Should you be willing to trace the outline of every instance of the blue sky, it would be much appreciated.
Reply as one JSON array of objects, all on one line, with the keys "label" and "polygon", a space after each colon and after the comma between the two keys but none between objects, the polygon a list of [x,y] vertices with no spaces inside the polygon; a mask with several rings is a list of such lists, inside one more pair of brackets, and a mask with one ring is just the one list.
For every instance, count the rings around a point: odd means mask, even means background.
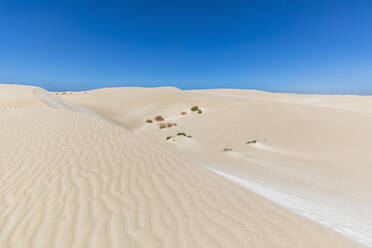
[{"label": "blue sky", "polygon": [[176,1],[148,1],[144,0],[128,1],[32,1],[6,0],[0,2],[0,83],[18,83],[39,85],[50,90],[78,90],[114,86],[159,86],[170,85],[185,89],[212,88],[245,88],[287,92],[372,94],[372,0],[331,0],[315,1],[306,0],[206,1],[200,0]]}]

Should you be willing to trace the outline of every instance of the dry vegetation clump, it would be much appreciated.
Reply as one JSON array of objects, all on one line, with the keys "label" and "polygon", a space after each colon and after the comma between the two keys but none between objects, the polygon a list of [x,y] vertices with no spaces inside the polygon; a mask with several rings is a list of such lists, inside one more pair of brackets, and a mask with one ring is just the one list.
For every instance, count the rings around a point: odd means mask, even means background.
[{"label": "dry vegetation clump", "polygon": [[62,95],[66,95],[67,93],[66,92],[62,92]]},{"label": "dry vegetation clump", "polygon": [[223,152],[228,152],[233,150],[230,148],[225,148],[224,147]]},{"label": "dry vegetation clump", "polygon": [[168,126],[164,123],[160,123],[159,126],[160,129],[163,129],[167,127]]},{"label": "dry vegetation clump", "polygon": [[200,109],[198,109],[197,113],[200,114],[202,114],[202,110]]},{"label": "dry vegetation clump", "polygon": [[177,124],[175,123],[165,123],[166,127],[171,128],[169,127],[177,126]]},{"label": "dry vegetation clump", "polygon": [[188,113],[184,112],[179,113],[182,115],[186,115]]},{"label": "dry vegetation clump", "polygon": [[161,122],[159,121],[164,121],[164,117],[163,117],[159,115],[160,116],[156,116],[155,119],[155,121]]},{"label": "dry vegetation clump", "polygon": [[147,119],[146,122],[147,123],[151,123],[154,122],[150,119]]}]

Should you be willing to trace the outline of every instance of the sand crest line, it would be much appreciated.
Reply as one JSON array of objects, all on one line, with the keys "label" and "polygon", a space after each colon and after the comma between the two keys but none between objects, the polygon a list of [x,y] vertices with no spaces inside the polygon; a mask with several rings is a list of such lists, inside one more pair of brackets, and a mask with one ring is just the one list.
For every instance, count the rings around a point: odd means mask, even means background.
[{"label": "sand crest line", "polygon": [[[67,110],[84,114],[94,117],[109,123],[116,126],[120,126],[118,124],[105,118],[93,111],[83,107],[77,104],[72,103],[63,99],[60,97],[51,94],[47,91],[41,88],[37,88],[32,91],[35,97],[36,97],[49,107],[56,109],[60,109]],[[133,133],[131,131],[122,127],[122,128],[131,133]]]}]

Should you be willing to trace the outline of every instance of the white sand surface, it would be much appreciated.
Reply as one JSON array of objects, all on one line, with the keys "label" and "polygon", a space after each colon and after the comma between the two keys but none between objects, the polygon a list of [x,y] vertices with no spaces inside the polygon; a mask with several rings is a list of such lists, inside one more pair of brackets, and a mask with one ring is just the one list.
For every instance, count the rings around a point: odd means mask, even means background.
[{"label": "white sand surface", "polygon": [[[372,179],[371,154],[372,140],[372,112],[372,96],[312,95],[284,94],[247,90],[230,90],[226,89],[182,91],[175,88],[114,88],[90,91],[86,96],[77,94],[65,98],[91,109],[95,109],[100,114],[133,131],[137,134],[187,157],[195,163],[211,168],[225,175],[236,178],[247,184],[256,186],[282,196],[291,196],[291,200],[271,200],[299,214],[323,224],[367,246],[372,248]],[[145,120],[160,115],[165,116],[165,122],[177,122],[177,127],[159,129],[156,123],[146,124]],[[166,137],[174,135],[178,132],[184,132],[193,138],[178,137],[167,141]],[[204,111],[200,115],[190,111],[193,105],[198,105]],[[250,140],[258,140],[256,144],[245,144]],[[223,148],[232,148],[231,152],[223,152]],[[188,115],[180,115],[180,111],[186,111]],[[266,197],[263,193],[249,188]]]},{"label": "white sand surface", "polygon": [[[354,138],[351,143],[368,139],[369,132],[365,129],[370,117],[362,111],[331,110],[317,107],[312,113],[312,107],[299,105],[292,109],[286,105],[279,118],[275,106],[255,100],[216,96],[197,91],[184,92],[174,88],[145,89],[137,88],[108,89],[54,96],[32,87],[0,85],[0,125],[0,247],[211,247],[359,247],[357,243],[332,230],[289,211],[262,197],[204,168],[201,164],[245,180],[255,179],[259,185],[264,184],[277,192],[284,189],[308,193],[314,198],[327,194],[334,199],[350,199],[356,207],[363,202],[368,205],[370,200],[367,190],[369,169],[365,165],[370,155],[364,153],[368,148],[350,149],[351,145],[339,142],[338,132],[349,130],[343,138]],[[312,123],[315,133],[327,135],[328,139],[305,133],[301,117],[289,117],[296,114],[304,118],[303,111],[310,111],[312,115],[320,109],[330,112],[325,114],[332,124],[339,118],[360,118],[353,124],[365,131],[358,136],[345,122],[334,130],[321,130],[328,127],[321,119],[318,126]],[[160,114],[178,126],[159,130],[156,123],[146,124],[145,120]],[[178,112],[189,109],[194,104],[200,105],[204,112],[200,115],[188,112],[187,116],[180,116]],[[192,135],[167,141],[164,137],[182,131]],[[312,147],[310,140],[302,140],[303,132],[310,138],[323,140]],[[262,143],[246,146],[246,140],[255,138]],[[284,128],[284,123],[296,120],[298,124]],[[232,147],[233,152],[220,152],[227,146]],[[278,120],[274,124],[267,120]],[[319,112],[312,118],[319,118]],[[337,205],[342,210],[345,205]]]}]

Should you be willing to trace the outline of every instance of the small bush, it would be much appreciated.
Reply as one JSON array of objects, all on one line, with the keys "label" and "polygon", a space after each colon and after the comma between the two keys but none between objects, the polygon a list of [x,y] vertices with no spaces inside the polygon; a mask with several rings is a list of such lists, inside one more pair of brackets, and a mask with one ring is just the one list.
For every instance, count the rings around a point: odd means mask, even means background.
[{"label": "small bush", "polygon": [[147,123],[151,123],[154,122],[150,119],[147,119],[146,122]]},{"label": "small bush", "polygon": [[197,113],[200,114],[202,114],[202,110],[200,109],[198,109]]},{"label": "small bush", "polygon": [[225,148],[224,147],[223,152],[228,152],[233,150],[230,148]]},{"label": "small bush", "polygon": [[166,123],[166,124],[168,128],[173,126],[173,124],[171,123]]},{"label": "small bush", "polygon": [[179,113],[182,115],[186,115],[188,113],[184,112]]},{"label": "small bush", "polygon": [[176,134],[179,136],[188,136],[183,132],[179,133]]},{"label": "small bush", "polygon": [[193,106],[191,109],[191,111],[197,111],[199,109],[198,106]]},{"label": "small bush", "polygon": [[164,121],[164,118],[163,117],[159,115],[160,116],[156,116],[155,119],[155,120],[159,122],[160,121]]},{"label": "small bush", "polygon": [[166,140],[168,140],[172,138],[174,136],[170,136],[166,137]]},{"label": "small bush", "polygon": [[178,126],[177,123],[173,123],[172,125],[174,126]]},{"label": "small bush", "polygon": [[166,124],[162,123],[160,124],[159,125],[160,130],[161,129],[166,128]]},{"label": "small bush", "polygon": [[256,144],[257,140],[251,140],[252,141],[249,141],[245,144]]}]

